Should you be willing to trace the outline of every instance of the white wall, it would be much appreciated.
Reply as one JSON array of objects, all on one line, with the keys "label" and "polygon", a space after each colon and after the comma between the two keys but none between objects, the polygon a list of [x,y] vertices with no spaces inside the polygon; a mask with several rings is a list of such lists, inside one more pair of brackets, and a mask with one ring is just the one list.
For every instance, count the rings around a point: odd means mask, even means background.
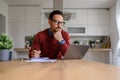
[{"label": "white wall", "polygon": [[5,23],[6,23],[5,19],[6,17],[4,15],[0,14],[0,33],[5,33],[6,32],[5,29]]},{"label": "white wall", "polygon": [[2,31],[1,32],[7,33],[8,29],[8,5],[6,4],[7,3],[3,1],[5,0],[0,0],[0,11],[1,17],[0,18],[5,21],[0,21],[2,24],[1,23],[0,28]]}]

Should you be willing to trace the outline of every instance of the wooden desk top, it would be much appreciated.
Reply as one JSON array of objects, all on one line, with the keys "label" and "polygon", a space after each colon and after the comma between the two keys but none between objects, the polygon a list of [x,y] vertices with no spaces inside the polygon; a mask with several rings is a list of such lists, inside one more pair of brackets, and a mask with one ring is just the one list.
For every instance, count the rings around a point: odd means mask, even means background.
[{"label": "wooden desk top", "polygon": [[4,62],[0,62],[0,80],[120,80],[120,66],[119,68],[111,65],[95,62],[90,62],[82,60],[58,60],[58,61],[51,63],[43,63],[37,62],[33,63],[22,61],[16,61]]}]

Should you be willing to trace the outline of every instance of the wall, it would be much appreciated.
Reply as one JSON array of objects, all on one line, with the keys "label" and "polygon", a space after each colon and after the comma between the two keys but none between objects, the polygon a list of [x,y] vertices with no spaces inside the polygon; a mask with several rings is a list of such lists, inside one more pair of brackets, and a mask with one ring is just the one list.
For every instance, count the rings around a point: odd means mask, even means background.
[{"label": "wall", "polygon": [[3,24],[0,24],[0,26],[1,31],[0,32],[2,32],[7,33],[8,31],[8,5],[3,1],[5,0],[0,0],[0,17],[1,19],[0,20],[2,19],[4,21],[0,21],[0,22],[1,23]]},{"label": "wall", "polygon": [[5,29],[6,24],[4,23],[6,23],[5,19],[6,17],[1,14],[0,15],[0,33],[5,33],[6,32]]},{"label": "wall", "polygon": [[112,57],[113,61],[112,59],[113,62],[112,62],[115,66],[116,64],[116,60],[117,58],[120,54],[120,40],[119,42],[120,38],[120,33],[119,35],[120,31],[119,27],[120,27],[119,25],[116,24],[118,24],[117,20],[118,16],[119,13],[120,16],[120,12],[118,13],[118,10],[120,10],[120,6],[118,6],[118,4],[120,5],[120,0],[118,0],[118,3],[114,5],[111,9],[110,12],[111,10],[111,30],[110,35],[111,39],[111,43],[113,51]]}]

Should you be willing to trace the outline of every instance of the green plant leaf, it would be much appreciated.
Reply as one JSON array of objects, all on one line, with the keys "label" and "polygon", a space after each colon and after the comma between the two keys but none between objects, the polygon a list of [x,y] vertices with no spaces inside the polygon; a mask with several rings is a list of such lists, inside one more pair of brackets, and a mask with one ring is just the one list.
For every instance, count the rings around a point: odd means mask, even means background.
[{"label": "green plant leaf", "polygon": [[4,33],[0,34],[0,49],[11,49],[13,46],[13,42],[11,38]]}]

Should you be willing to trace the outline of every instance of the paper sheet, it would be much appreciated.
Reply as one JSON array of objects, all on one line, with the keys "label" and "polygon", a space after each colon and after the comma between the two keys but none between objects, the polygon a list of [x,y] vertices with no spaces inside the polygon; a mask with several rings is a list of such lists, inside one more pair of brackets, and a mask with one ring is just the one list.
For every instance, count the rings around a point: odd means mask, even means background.
[{"label": "paper sheet", "polygon": [[26,62],[55,62],[57,60],[55,59],[49,59],[45,57],[46,58],[33,58],[29,60],[26,60]]}]

